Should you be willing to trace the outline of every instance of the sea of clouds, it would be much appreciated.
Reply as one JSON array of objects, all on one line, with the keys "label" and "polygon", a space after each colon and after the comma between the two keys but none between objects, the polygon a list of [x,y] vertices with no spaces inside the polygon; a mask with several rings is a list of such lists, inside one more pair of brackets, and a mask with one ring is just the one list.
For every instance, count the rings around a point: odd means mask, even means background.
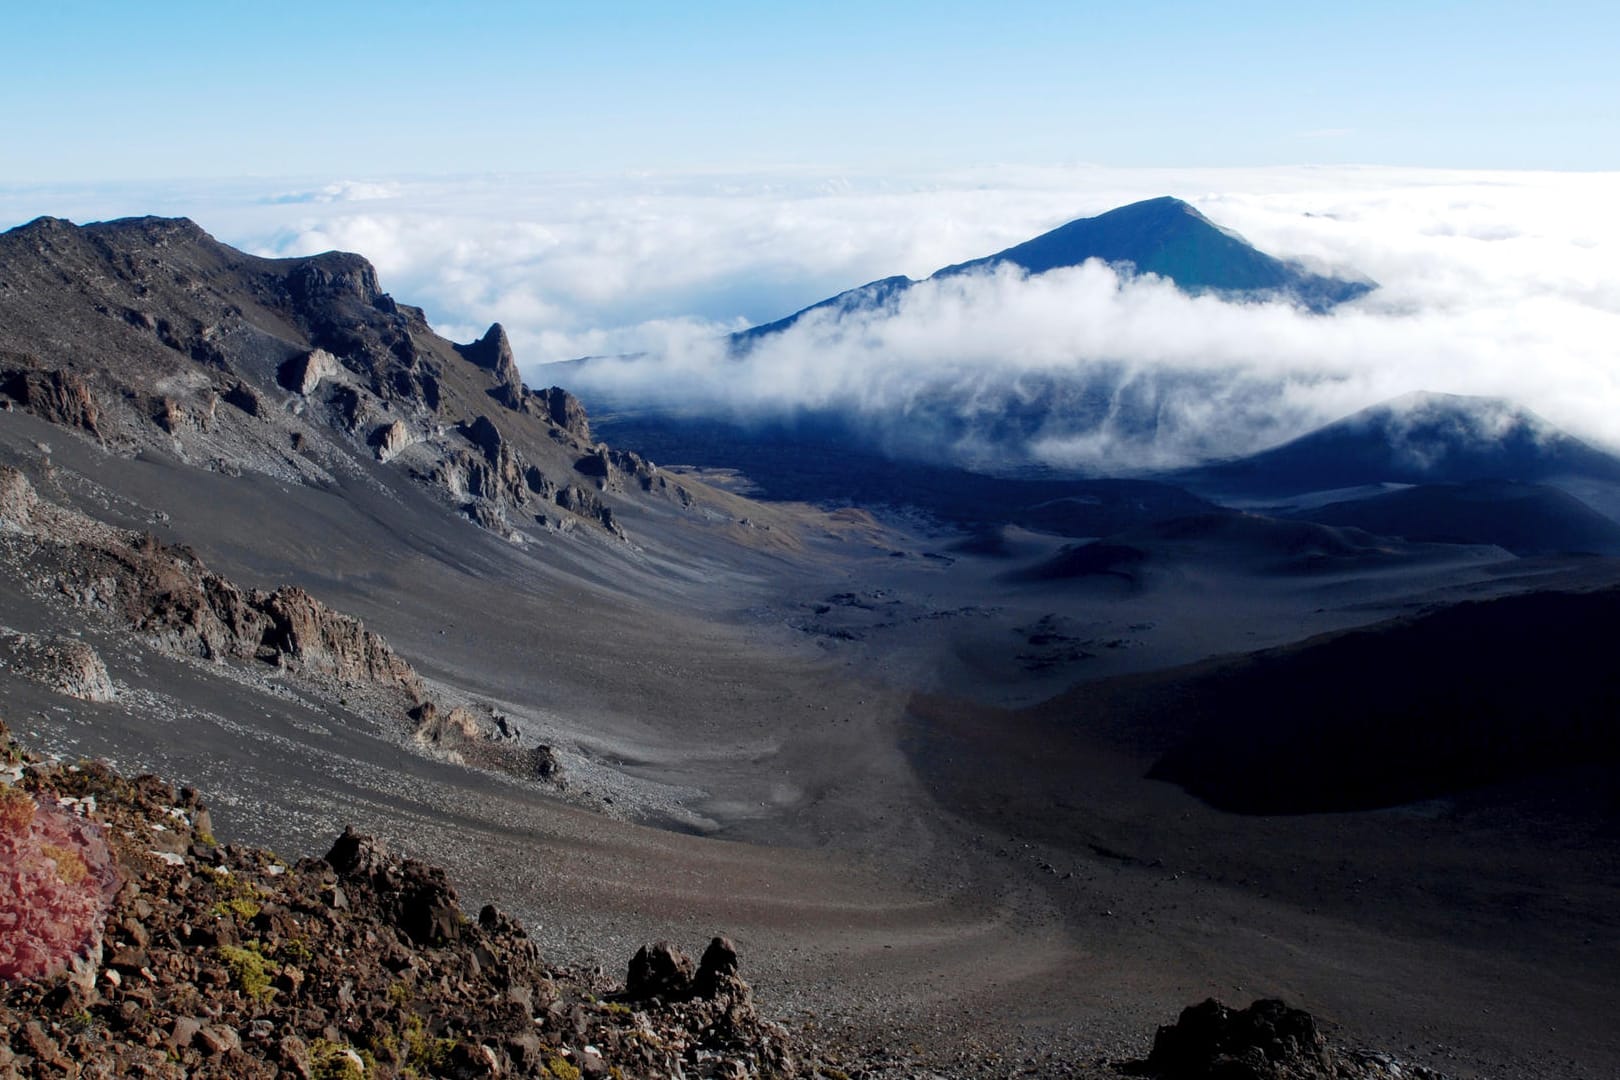
[{"label": "sea of clouds", "polygon": [[[1052,405],[1042,421],[1020,428],[1018,453],[1042,462],[1112,470],[1163,466],[1257,450],[1368,405],[1415,390],[1509,397],[1591,441],[1620,448],[1620,217],[1612,209],[1615,174],[1494,173],[1351,167],[1193,170],[1001,167],[913,176],[856,176],[807,169],[740,175],[398,177],[53,188],[0,187],[0,222],[10,225],[44,212],[84,220],[134,213],[188,214],[220,239],[264,255],[297,255],[338,248],[366,254],[397,299],[423,306],[439,332],[465,342],[502,321],[531,384],[559,381],[543,364],[583,356],[633,356],[561,375],[584,391],[681,403],[747,418],[825,407],[887,425],[955,410],[950,436],[965,453],[1008,405],[1042,397]],[[1007,270],[928,283],[905,294],[895,310],[840,320],[809,319],[737,362],[727,357],[723,334],[784,315],[855,285],[898,273],[919,279],[946,265],[988,254],[1078,217],[1164,193],[1178,196],[1267,252],[1378,281],[1377,291],[1324,317],[1277,303],[1236,304],[1184,295],[1158,279],[1125,279],[1097,264],[1030,277]],[[1053,385],[1084,387],[1085,409],[1068,411]]]}]

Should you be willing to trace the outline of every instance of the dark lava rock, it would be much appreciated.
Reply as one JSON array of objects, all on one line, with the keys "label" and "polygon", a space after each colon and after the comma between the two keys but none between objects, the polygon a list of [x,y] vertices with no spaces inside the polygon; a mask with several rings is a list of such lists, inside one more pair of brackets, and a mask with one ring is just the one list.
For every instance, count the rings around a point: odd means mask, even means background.
[{"label": "dark lava rock", "polygon": [[735,947],[729,938],[716,935],[704,951],[692,984],[693,995],[705,999],[713,999],[726,994],[747,994],[748,988],[738,975],[739,963]]},{"label": "dark lava rock", "polygon": [[561,762],[552,747],[548,745],[538,745],[531,750],[530,755],[533,773],[537,778],[556,781],[562,781],[563,771]]},{"label": "dark lava rock", "polygon": [[693,980],[694,970],[692,960],[679,948],[666,941],[660,941],[651,945],[643,945],[630,961],[624,993],[626,999],[632,1001],[649,1001],[655,999],[670,1001],[683,1001],[693,996]]},{"label": "dark lava rock", "polygon": [[1310,1014],[1274,999],[1257,1000],[1248,1009],[1232,1010],[1212,998],[1183,1010],[1176,1024],[1159,1027],[1144,1072],[1174,1080],[1331,1080],[1340,1075],[1333,1056]]},{"label": "dark lava rock", "polygon": [[240,380],[223,394],[223,400],[250,416],[257,417],[261,415],[262,408],[261,400],[257,392]]},{"label": "dark lava rock", "polygon": [[335,842],[325,859],[345,886],[359,892],[371,891],[378,908],[416,944],[440,946],[457,941],[467,921],[460,907],[456,893],[443,870],[411,859],[395,860],[380,841],[355,831],[351,825]]},{"label": "dark lava rock", "polygon": [[351,825],[336,840],[324,859],[342,879],[370,881],[385,873],[390,863],[386,846],[374,838],[357,832]]}]

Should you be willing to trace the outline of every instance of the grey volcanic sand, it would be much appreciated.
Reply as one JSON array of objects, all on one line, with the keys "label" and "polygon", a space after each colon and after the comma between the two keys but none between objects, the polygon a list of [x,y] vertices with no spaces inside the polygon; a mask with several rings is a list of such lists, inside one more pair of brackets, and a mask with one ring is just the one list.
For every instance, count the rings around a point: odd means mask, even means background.
[{"label": "grey volcanic sand", "polygon": [[378,468],[326,493],[251,475],[225,476],[158,459],[124,460],[16,413],[0,416],[0,458],[39,476],[47,442],[56,480],[40,493],[195,547],[212,568],[245,584],[297,583],[381,633],[449,698],[489,704],[561,752],[571,780],[564,795],[406,750],[392,724],[279,683],[164,657],[6,579],[0,621],[16,632],[84,632],[123,689],[115,705],[82,704],[2,671],[7,721],[34,747],[152,769],[203,790],[222,836],[317,855],[347,822],[450,868],[468,903],[491,901],[520,915],[554,955],[619,967],[640,941],[665,936],[695,947],[716,931],[732,934],[763,1006],[791,1023],[888,1050],[897,1074],[925,1066],[950,1074],[1004,1074],[1032,1057],[1037,1071],[1146,1052],[1154,1026],[1209,993],[1233,1002],[1276,993],[1318,1013],[1350,1044],[1377,1045],[1461,1076],[1608,1076],[1620,1071],[1616,846],[1610,833],[1542,814],[1535,789],[1385,812],[1273,818],[1221,814],[1168,785],[1140,779],[1163,737],[999,708],[1040,700],[1081,679],[1158,668],[1370,622],[1426,602],[1617,576],[1608,562],[1515,561],[1496,549],[1429,548],[1308,573],[1282,573],[1264,543],[1152,545],[1137,576],[1015,582],[1005,575],[1055,553],[1060,542],[1028,534],[1011,560],[949,553],[948,538],[879,530],[798,508],[750,508],[751,524],[624,515],[632,546],[578,530],[537,552],[496,540]]}]

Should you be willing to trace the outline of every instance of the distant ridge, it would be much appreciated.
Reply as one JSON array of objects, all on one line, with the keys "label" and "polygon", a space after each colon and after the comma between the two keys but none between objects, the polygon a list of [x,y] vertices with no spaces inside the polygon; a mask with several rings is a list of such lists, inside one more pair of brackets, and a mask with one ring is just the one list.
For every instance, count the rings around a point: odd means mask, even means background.
[{"label": "distant ridge", "polygon": [[[1231,299],[1283,298],[1319,313],[1366,293],[1375,287],[1370,281],[1338,279],[1310,273],[1298,265],[1259,251],[1238,235],[1215,224],[1188,203],[1166,196],[1133,203],[1090,218],[1078,219],[996,254],[942,268],[928,279],[935,280],[1006,264],[1034,275],[1099,259],[1127,275],[1154,274],[1167,279],[1189,294],[1215,294]],[[819,302],[786,317],[733,335],[734,344],[745,346],[761,338],[784,331],[810,313],[842,314],[883,309],[918,283],[901,275],[876,280]]]},{"label": "distant ridge", "polygon": [[1569,553],[1620,555],[1620,525],[1570,494],[1550,486],[1505,480],[1473,480],[1468,482],[1418,485],[1363,499],[1338,502],[1299,512],[1294,517],[1327,525],[1354,527],[1384,536],[1399,536],[1412,541],[1498,545],[1520,556]]},{"label": "distant ridge", "polygon": [[1620,483],[1620,459],[1562,431],[1532,411],[1505,399],[1424,392],[1414,392],[1370,407],[1268,451],[1179,474],[1178,479],[1197,488],[1253,496],[1279,497],[1383,483],[1455,483],[1491,479],[1536,483],[1574,477]]}]

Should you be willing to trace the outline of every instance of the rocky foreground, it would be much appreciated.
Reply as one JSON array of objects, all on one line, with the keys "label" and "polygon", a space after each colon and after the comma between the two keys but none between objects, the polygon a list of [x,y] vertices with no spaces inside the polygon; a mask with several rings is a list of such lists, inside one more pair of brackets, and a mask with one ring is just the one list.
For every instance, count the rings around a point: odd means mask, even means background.
[{"label": "rocky foreground", "polygon": [[[130,781],[102,764],[46,762],[18,748],[0,723],[0,1077],[192,1077],[351,1080],[367,1077],[535,1077],[570,1080],[588,1077],[829,1078],[894,1075],[882,1048],[827,1047],[758,1015],[729,940],[716,936],[697,963],[665,941],[644,947],[631,959],[624,977],[547,963],[519,924],[489,905],[469,918],[443,870],[393,855],[371,838],[346,829],[323,858],[290,861],[268,851],[217,842],[200,796],[147,775]],[[1384,1080],[1437,1077],[1380,1055],[1332,1049],[1308,1014],[1271,1000],[1236,1011],[1209,1000],[1159,1031],[1147,1060],[1110,1065],[1049,1065],[1067,1076],[1133,1075],[1236,1080]]]},{"label": "rocky foreground", "polygon": [[207,812],[191,789],[179,793],[153,776],[128,781],[100,764],[60,765],[30,759],[6,741],[0,819],[0,1076],[296,1078],[423,1077],[793,1077],[816,1071],[784,1029],[758,1016],[729,942],[716,937],[697,964],[664,942],[637,953],[624,980],[545,963],[521,926],[490,906],[469,918],[443,871],[390,853],[370,838],[346,830],[323,859],[284,860],[271,852],[215,843]]}]

